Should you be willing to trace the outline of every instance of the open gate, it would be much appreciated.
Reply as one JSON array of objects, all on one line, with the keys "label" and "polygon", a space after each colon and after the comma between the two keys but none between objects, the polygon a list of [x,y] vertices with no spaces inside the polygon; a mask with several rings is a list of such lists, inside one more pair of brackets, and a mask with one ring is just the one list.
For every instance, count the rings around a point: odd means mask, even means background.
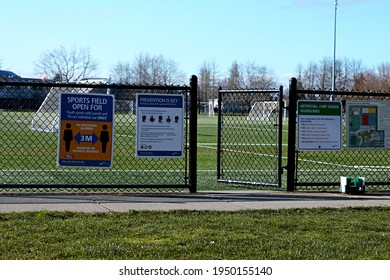
[{"label": "open gate", "polygon": [[285,107],[283,101],[283,87],[281,86],[278,90],[232,89],[219,89],[218,110],[218,144],[217,167],[217,177],[219,182],[235,183],[280,188],[281,184],[282,162],[282,133],[283,119],[285,116]]}]

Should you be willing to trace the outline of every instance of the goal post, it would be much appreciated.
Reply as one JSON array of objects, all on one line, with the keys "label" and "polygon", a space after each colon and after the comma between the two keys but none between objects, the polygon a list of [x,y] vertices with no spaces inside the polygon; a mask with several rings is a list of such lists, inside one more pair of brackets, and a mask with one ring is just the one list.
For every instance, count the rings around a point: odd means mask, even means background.
[{"label": "goal post", "polygon": [[258,101],[260,102],[256,102],[252,105],[248,115],[247,118],[248,121],[255,121],[266,122],[270,120],[270,118],[279,112],[279,102],[277,101]]},{"label": "goal post", "polygon": [[209,117],[214,117],[215,112],[218,110],[218,103],[219,103],[218,99],[209,99],[208,104]]}]

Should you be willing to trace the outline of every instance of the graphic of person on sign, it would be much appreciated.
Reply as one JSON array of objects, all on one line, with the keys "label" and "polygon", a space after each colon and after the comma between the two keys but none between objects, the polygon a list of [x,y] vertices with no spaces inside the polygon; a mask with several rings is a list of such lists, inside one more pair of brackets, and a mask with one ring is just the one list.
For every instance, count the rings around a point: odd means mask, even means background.
[{"label": "graphic of person on sign", "polygon": [[66,124],[66,129],[64,130],[63,139],[65,142],[65,148],[66,152],[69,152],[70,148],[71,141],[73,140],[73,132],[71,128],[71,124],[69,123]]},{"label": "graphic of person on sign", "polygon": [[104,153],[106,152],[107,144],[109,141],[109,132],[107,130],[107,125],[103,125],[102,127],[103,129],[100,134],[100,138],[99,140],[102,144],[102,153]]}]

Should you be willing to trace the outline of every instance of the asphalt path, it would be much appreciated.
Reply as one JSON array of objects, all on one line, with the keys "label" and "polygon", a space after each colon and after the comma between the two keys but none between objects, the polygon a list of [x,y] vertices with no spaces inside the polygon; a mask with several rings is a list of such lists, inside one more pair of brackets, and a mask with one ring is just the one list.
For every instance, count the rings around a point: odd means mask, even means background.
[{"label": "asphalt path", "polygon": [[87,212],[124,212],[132,210],[157,210],[164,211],[185,209],[186,210],[205,210],[232,211],[252,209],[269,209],[339,207],[359,207],[390,206],[390,192],[370,193],[358,195],[350,195],[339,193],[333,193],[265,191],[213,191],[209,192],[199,192],[195,194],[188,193],[126,194],[0,194],[0,213],[13,212],[38,211],[64,211]]}]

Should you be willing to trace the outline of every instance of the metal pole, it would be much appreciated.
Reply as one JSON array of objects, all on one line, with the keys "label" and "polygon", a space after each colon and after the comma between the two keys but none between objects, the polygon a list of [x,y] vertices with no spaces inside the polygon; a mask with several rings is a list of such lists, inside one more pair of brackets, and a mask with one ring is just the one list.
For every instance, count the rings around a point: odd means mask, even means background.
[{"label": "metal pole", "polygon": [[282,185],[282,172],[283,174],[282,159],[283,139],[283,112],[284,108],[283,91],[283,86],[279,86],[279,95],[278,97],[279,105],[278,128],[278,187],[280,188]]},{"label": "metal pole", "polygon": [[336,38],[337,24],[336,26],[337,20],[337,12],[338,0],[335,0],[335,4],[334,21],[334,42],[333,59],[332,84],[332,91],[335,91],[336,77]]},{"label": "metal pole", "polygon": [[286,165],[287,171],[287,191],[295,191],[295,174],[296,164],[295,160],[296,150],[296,123],[297,111],[296,113],[297,107],[297,79],[293,77],[290,81],[289,90],[289,104],[288,108],[289,112],[288,129],[288,152],[287,167]]},{"label": "metal pole", "polygon": [[218,117],[217,141],[217,180],[221,179],[221,163],[222,143],[221,145],[222,137],[222,95],[221,90],[222,92],[222,87],[219,87],[218,94]]},{"label": "metal pole", "polygon": [[193,75],[190,80],[190,113],[189,120],[190,118],[189,137],[189,183],[190,187],[189,190],[192,194],[197,192],[197,98],[198,80],[197,76]]}]

